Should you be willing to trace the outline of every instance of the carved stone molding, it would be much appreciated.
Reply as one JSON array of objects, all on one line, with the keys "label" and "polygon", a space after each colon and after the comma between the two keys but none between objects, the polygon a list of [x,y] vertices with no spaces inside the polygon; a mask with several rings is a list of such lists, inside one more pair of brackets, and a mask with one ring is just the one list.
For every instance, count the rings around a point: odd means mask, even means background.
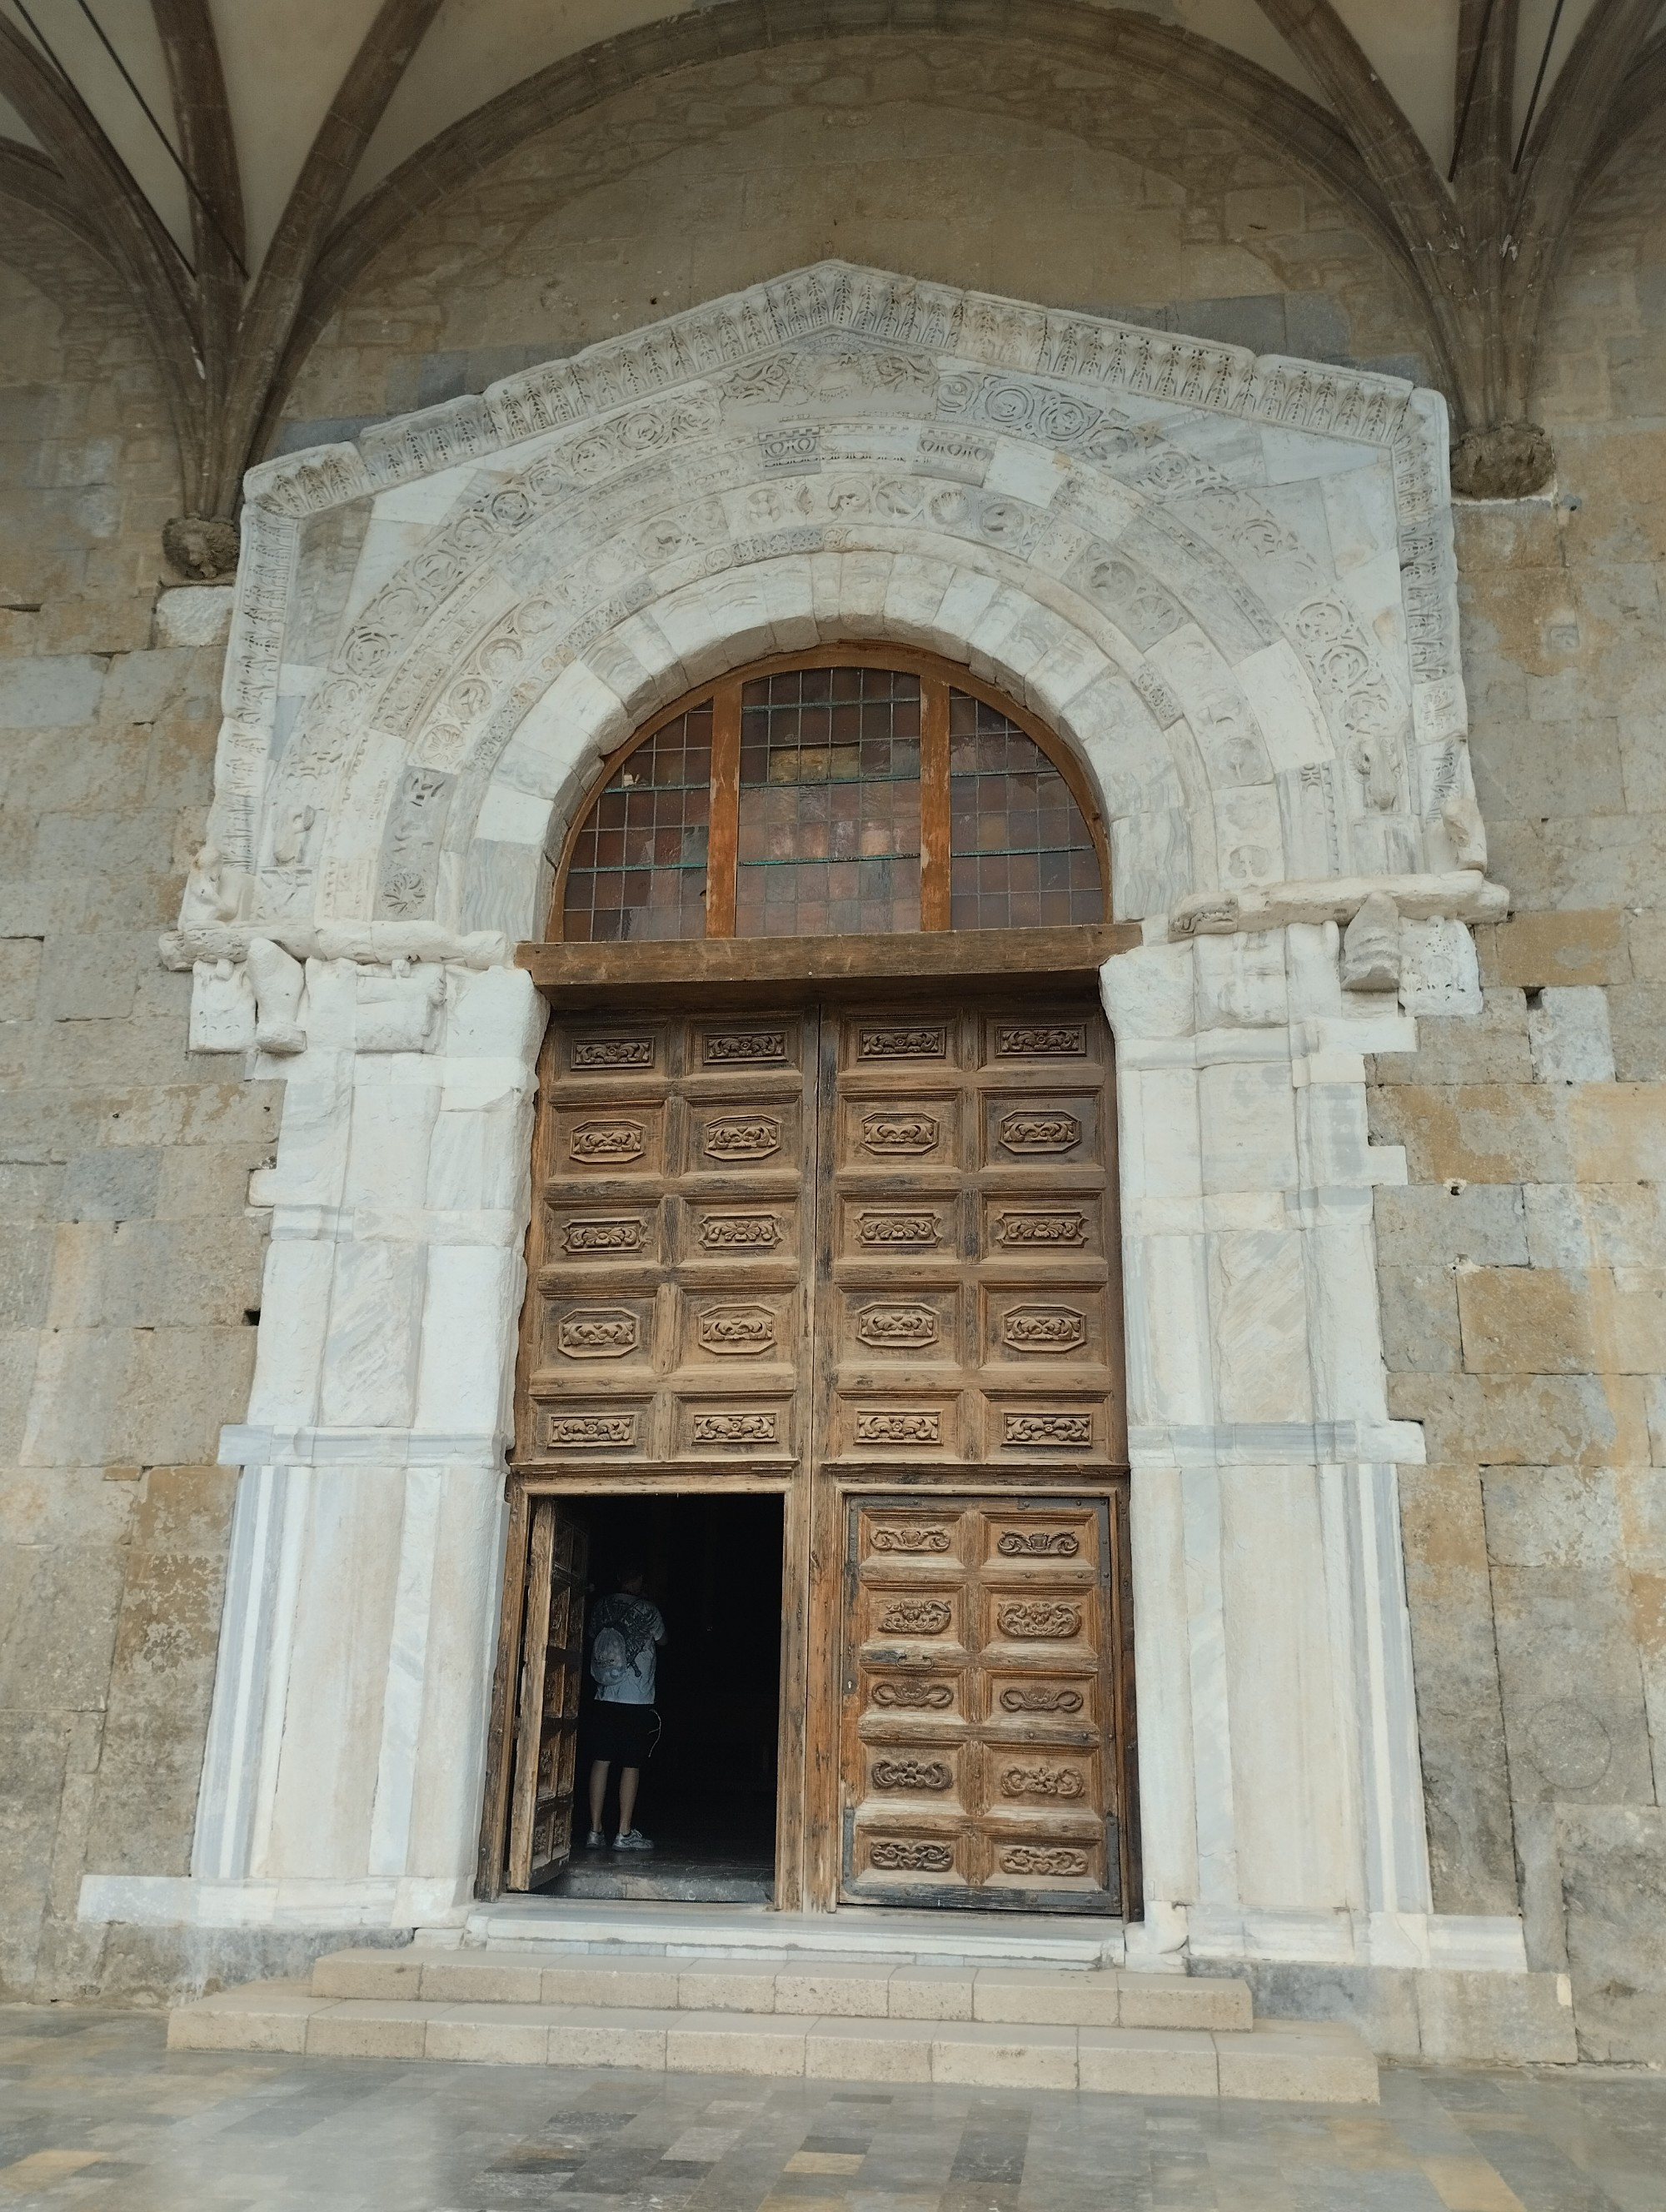
[{"label": "carved stone molding", "polygon": [[[252,930],[297,953],[307,927],[427,926],[447,939],[404,948],[419,957],[489,961],[540,923],[550,847],[603,753],[649,713],[710,673],[800,641],[893,635],[973,663],[1047,720],[1078,754],[1108,823],[1117,914],[1178,932],[1254,927],[1315,882],[1444,878],[1484,860],[1466,752],[1442,402],[1393,377],[1281,358],[825,262],[334,445],[268,462],[250,473],[210,834],[220,870],[192,925]],[[347,507],[374,524],[395,498],[405,556],[361,596],[315,552],[315,519]],[[1347,550],[1334,556],[1293,518],[1347,477]],[[1488,910],[1479,883],[1421,907],[1397,902],[1409,917]],[[423,485],[465,463],[477,471],[469,493],[422,508]],[[234,939],[194,937],[169,957],[237,957]],[[302,704],[277,748],[277,670]]]},{"label": "carved stone molding", "polygon": [[1478,923],[1501,921],[1509,910],[1509,892],[1479,870],[1461,869],[1441,874],[1345,878],[1264,884],[1232,891],[1200,893],[1181,902],[1167,915],[1166,928],[1152,933],[1152,941],[1263,931],[1301,923],[1350,922],[1372,897],[1388,896],[1402,916],[1418,921],[1440,917]]},{"label": "carved stone molding", "polygon": [[279,922],[269,925],[247,922],[184,926],[162,933],[159,940],[161,964],[168,969],[188,969],[198,962],[244,961],[253,941],[272,941],[295,958],[345,959],[369,964],[390,963],[398,958],[439,963],[478,970],[508,964],[513,947],[502,931],[459,933],[433,925],[375,922],[306,924]]}]

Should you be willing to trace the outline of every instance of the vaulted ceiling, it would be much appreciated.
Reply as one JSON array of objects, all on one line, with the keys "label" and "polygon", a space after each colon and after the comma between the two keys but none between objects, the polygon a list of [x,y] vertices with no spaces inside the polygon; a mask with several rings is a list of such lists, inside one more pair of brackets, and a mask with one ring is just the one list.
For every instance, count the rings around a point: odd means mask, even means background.
[{"label": "vaulted ceiling", "polygon": [[1418,286],[1473,466],[1518,478],[1546,459],[1521,426],[1540,299],[1578,195],[1613,147],[1666,89],[1666,12],[1659,0],[0,0],[0,190],[61,222],[115,266],[145,317],[170,385],[191,503],[203,515],[229,515],[272,400],[305,341],[360,266],[449,185],[531,135],[641,78],[747,47],[891,31],[1023,38],[1086,49],[1150,75],[1177,77],[1352,197]]}]

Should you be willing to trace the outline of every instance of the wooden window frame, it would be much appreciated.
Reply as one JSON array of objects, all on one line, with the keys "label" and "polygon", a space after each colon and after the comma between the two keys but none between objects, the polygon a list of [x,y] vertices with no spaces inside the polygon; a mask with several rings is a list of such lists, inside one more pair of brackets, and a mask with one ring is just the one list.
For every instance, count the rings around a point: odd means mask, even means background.
[{"label": "wooden window frame", "polygon": [[802,669],[875,668],[916,675],[921,685],[921,913],[922,934],[950,930],[951,852],[949,692],[958,690],[1001,714],[1028,737],[1063,781],[1089,831],[1099,871],[1102,922],[1111,918],[1110,856],[1105,830],[1079,765],[1047,727],[995,687],[982,682],[963,666],[904,647],[850,643],[768,657],[697,686],[650,718],[607,757],[566,831],[544,941],[563,942],[567,884],[577,841],[607,784],[635,753],[678,718],[709,700],[714,707],[704,933],[700,939],[660,940],[688,944],[735,939],[742,687],[755,679]]}]

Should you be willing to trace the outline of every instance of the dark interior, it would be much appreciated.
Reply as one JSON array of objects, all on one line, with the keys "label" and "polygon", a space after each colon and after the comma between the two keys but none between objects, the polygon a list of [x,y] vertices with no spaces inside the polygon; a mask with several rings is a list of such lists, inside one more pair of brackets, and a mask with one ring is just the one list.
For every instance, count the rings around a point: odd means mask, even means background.
[{"label": "dark interior", "polygon": [[[662,1726],[641,1777],[635,1823],[656,1843],[652,1855],[585,1850],[594,1686],[587,1666],[581,1717],[573,1860],[559,1886],[569,1893],[612,1894],[622,1878],[639,1897],[649,1883],[691,1901],[767,1895],[774,1869],[781,1609],[782,1501],[779,1497],[682,1496],[592,1498],[584,1502],[590,1534],[590,1596],[593,1601],[617,1588],[618,1573],[633,1558],[647,1568],[646,1590],[665,1617],[667,1639],[658,1664],[655,1705]],[[617,1770],[609,1775],[603,1826],[611,1838],[617,1827]]]}]

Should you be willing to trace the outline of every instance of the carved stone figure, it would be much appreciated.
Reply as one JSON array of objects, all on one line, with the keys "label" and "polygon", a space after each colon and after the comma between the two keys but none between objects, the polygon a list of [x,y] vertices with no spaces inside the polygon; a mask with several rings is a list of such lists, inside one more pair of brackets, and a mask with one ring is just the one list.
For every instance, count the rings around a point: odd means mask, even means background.
[{"label": "carved stone figure", "polygon": [[1177,906],[1170,918],[1170,933],[1177,939],[1186,939],[1197,934],[1236,928],[1240,913],[1238,896],[1227,891],[1195,896]]},{"label": "carved stone figure", "polygon": [[1398,785],[1389,742],[1380,736],[1362,737],[1353,745],[1352,762],[1363,781],[1367,802],[1373,810],[1385,812],[1394,811],[1398,797]]},{"label": "carved stone figure", "polygon": [[1451,840],[1454,866],[1460,868],[1486,869],[1487,859],[1487,834],[1477,802],[1470,793],[1459,790],[1448,798],[1442,810],[1442,821]]},{"label": "carved stone figure", "polygon": [[252,1047],[255,1042],[256,1019],[254,994],[246,968],[225,957],[216,961],[194,963],[187,1048],[193,1052],[240,1052]]},{"label": "carved stone figure", "polygon": [[304,860],[307,837],[316,821],[316,810],[312,805],[289,809],[281,819],[273,838],[272,856],[275,864],[283,868],[298,865]]},{"label": "carved stone figure", "polygon": [[217,582],[234,576],[239,560],[240,536],[237,525],[224,517],[205,517],[193,514],[172,519],[161,526],[161,546],[167,561],[181,574],[197,582]]},{"label": "carved stone figure", "polygon": [[247,968],[258,1012],[254,1042],[262,1051],[281,1057],[304,1052],[307,1036],[298,1018],[306,973],[301,964],[269,939],[255,939],[248,946]]},{"label": "carved stone figure", "polygon": [[1524,420],[1505,420],[1487,428],[1468,432],[1454,446],[1450,464],[1452,492],[1466,497],[1516,499],[1531,495],[1546,486],[1554,465],[1554,451],[1547,434],[1539,425]]},{"label": "carved stone figure", "polygon": [[187,929],[229,921],[236,917],[240,902],[242,877],[216,845],[207,842],[198,850],[190,871],[181,903],[180,927]]},{"label": "carved stone figure", "polygon": [[1353,992],[1393,992],[1399,988],[1401,970],[1400,918],[1395,902],[1387,893],[1377,891],[1367,897],[1347,927],[1342,942],[1341,978],[1342,988]]}]

